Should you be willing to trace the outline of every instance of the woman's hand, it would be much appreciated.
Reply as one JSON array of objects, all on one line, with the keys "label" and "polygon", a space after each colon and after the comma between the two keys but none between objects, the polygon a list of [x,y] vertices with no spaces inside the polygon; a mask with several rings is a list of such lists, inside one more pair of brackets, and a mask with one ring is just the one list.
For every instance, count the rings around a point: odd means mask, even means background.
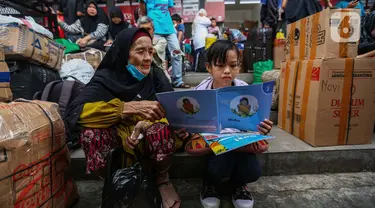
[{"label": "woman's hand", "polygon": [[187,132],[185,128],[181,128],[183,129],[180,129],[173,132],[182,140],[184,140],[189,137],[190,134]]},{"label": "woman's hand", "polygon": [[88,42],[87,39],[83,38],[78,40],[77,39],[77,44],[82,48],[86,47]]},{"label": "woman's hand", "polygon": [[105,44],[103,45],[106,46],[111,46],[113,44],[113,40],[107,40]]},{"label": "woman's hand", "polygon": [[359,1],[353,0],[355,1],[351,1],[348,5],[347,8],[354,8],[358,5]]},{"label": "woman's hand", "polygon": [[260,123],[261,124],[257,126],[258,131],[262,134],[265,135],[266,135],[271,131],[273,124],[273,122],[267,119],[264,120],[264,121]]},{"label": "woman's hand", "polygon": [[143,139],[143,134],[147,129],[150,125],[150,123],[143,121],[141,121],[136,124],[132,133],[131,136],[126,139],[126,143],[129,147],[129,148],[133,149],[138,145],[140,140]]},{"label": "woman's hand", "polygon": [[124,119],[128,116],[136,115],[140,116],[146,120],[153,122],[157,120],[159,120],[165,117],[165,111],[158,101],[133,101],[129,102],[125,102],[123,107],[123,111],[122,114]]}]

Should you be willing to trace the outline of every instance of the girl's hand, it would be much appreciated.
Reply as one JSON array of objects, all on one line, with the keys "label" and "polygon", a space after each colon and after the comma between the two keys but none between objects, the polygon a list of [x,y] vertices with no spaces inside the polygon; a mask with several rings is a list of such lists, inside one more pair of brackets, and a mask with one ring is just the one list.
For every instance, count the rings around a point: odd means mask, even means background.
[{"label": "girl's hand", "polygon": [[182,140],[184,140],[189,137],[190,134],[187,132],[185,128],[181,128],[183,129],[180,129],[173,132]]},{"label": "girl's hand", "polygon": [[260,123],[261,124],[257,126],[258,131],[262,134],[264,135],[268,135],[266,134],[270,133],[271,130],[273,125],[273,122],[267,119],[264,120],[264,121]]}]

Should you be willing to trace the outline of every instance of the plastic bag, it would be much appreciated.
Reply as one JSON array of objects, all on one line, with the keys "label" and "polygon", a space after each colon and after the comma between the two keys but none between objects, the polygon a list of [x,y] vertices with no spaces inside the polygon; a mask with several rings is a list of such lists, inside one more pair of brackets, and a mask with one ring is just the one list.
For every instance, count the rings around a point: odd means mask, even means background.
[{"label": "plastic bag", "polygon": [[70,41],[66,39],[55,39],[55,43],[56,42],[64,46],[65,46],[65,48],[64,55],[78,51],[80,51],[80,49],[79,45]]},{"label": "plastic bag", "polygon": [[143,167],[145,166],[141,163],[137,163],[127,168],[117,169],[121,164],[121,161],[126,161],[126,154],[122,148],[112,150],[108,159],[108,173],[103,190],[102,203],[101,208],[125,208],[132,207],[136,208],[140,207],[145,208],[161,208],[161,199],[158,188],[155,183],[155,177],[149,169]]},{"label": "plastic bag", "polygon": [[[89,63],[84,60],[80,59],[73,59],[68,61],[63,64],[60,71],[59,70],[59,74],[61,78],[70,77],[74,77],[80,81],[85,84],[87,84],[95,74],[95,70],[93,68]],[[69,80],[74,81],[74,79],[70,78],[66,79]]]},{"label": "plastic bag", "polygon": [[266,71],[274,70],[273,69],[273,61],[271,60],[267,60],[269,61],[260,61],[253,64],[254,72],[254,80],[253,84],[257,84],[262,83],[262,78],[261,80],[262,74]]}]

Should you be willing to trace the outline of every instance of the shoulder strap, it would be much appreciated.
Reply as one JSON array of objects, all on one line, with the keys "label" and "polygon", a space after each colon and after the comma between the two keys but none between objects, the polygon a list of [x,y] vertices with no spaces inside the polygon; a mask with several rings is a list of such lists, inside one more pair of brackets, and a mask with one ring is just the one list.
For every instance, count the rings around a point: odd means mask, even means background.
[{"label": "shoulder strap", "polygon": [[57,80],[53,81],[47,84],[43,91],[41,98],[41,100],[46,101],[48,101],[49,96],[52,89],[54,85],[62,81],[60,80]]},{"label": "shoulder strap", "polygon": [[64,81],[63,84],[60,95],[59,102],[58,101],[60,111],[62,117],[65,113],[65,111],[70,101],[70,100],[72,93],[73,88],[75,83],[75,81]]}]

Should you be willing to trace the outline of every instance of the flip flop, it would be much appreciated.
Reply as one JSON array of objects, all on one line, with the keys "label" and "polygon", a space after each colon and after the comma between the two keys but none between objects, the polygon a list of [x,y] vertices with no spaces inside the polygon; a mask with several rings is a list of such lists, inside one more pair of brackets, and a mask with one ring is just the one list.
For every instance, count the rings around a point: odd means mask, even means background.
[{"label": "flip flop", "polygon": [[165,208],[178,208],[181,206],[181,202],[180,198],[175,189],[170,181],[166,181],[166,182],[159,184],[158,187],[162,200],[162,207]]}]

